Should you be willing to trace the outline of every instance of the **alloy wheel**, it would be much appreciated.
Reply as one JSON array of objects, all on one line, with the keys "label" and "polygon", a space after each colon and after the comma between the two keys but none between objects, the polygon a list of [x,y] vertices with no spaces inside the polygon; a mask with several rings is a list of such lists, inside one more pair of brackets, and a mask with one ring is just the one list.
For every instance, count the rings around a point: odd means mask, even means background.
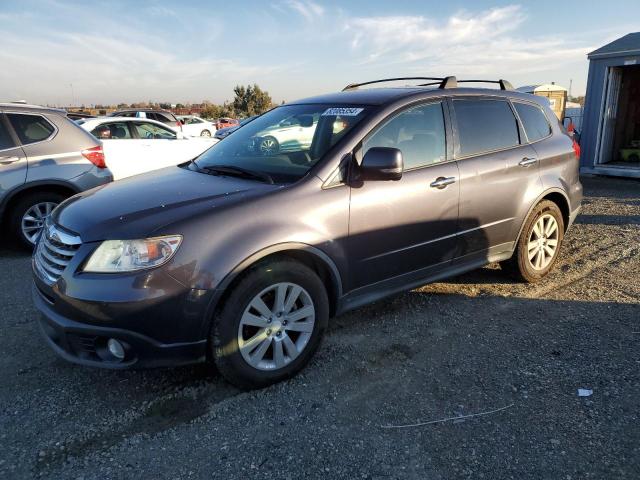
[{"label": "alloy wheel", "polygon": [[38,237],[44,226],[46,220],[58,204],[53,202],[41,202],[31,206],[24,214],[21,221],[21,230],[23,235],[31,244],[35,244]]},{"label": "alloy wheel", "polygon": [[241,318],[238,331],[238,345],[241,355],[248,364],[259,370],[276,370],[284,367],[296,359],[306,347],[312,335],[315,324],[315,308],[309,293],[302,287],[293,283],[277,283],[264,289],[250,301]]},{"label": "alloy wheel", "polygon": [[276,153],[278,149],[277,140],[270,138],[264,138],[260,143],[259,147],[262,154],[266,155],[270,155]]},{"label": "alloy wheel", "polygon": [[528,254],[528,258],[531,266],[536,270],[543,270],[552,262],[556,255],[558,250],[559,236],[558,224],[553,215],[545,214],[540,217],[535,223],[531,232],[527,246]]}]

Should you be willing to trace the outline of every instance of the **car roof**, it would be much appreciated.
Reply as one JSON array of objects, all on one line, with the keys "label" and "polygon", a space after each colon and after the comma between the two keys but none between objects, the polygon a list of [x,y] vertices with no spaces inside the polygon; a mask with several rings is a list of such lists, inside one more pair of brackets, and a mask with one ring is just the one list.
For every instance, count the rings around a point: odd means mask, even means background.
[{"label": "car roof", "polygon": [[24,110],[33,112],[44,113],[53,113],[66,115],[67,112],[63,109],[58,108],[35,105],[20,103],[4,102],[6,103],[0,103],[0,109],[5,110],[11,110],[15,111]]},{"label": "car roof", "polygon": [[126,109],[122,109],[116,110],[110,113],[111,114],[126,112],[149,112],[164,113],[168,113],[173,115],[173,112],[164,109],[144,108],[124,108]]},{"label": "car roof", "polygon": [[165,128],[168,128],[166,124],[155,120],[146,118],[128,117],[115,117],[103,116],[101,117],[91,118],[84,121],[80,126],[83,127],[87,126],[91,127],[95,127],[105,123],[119,122],[142,123],[151,123]]},{"label": "car roof", "polygon": [[453,88],[413,87],[378,88],[372,88],[356,89],[316,96],[289,102],[288,105],[303,104],[335,104],[373,106],[385,105],[404,98],[423,98],[443,96],[450,96],[475,95],[517,98],[543,104],[539,99],[543,98],[531,94],[523,93],[512,90],[505,90],[486,88]]}]

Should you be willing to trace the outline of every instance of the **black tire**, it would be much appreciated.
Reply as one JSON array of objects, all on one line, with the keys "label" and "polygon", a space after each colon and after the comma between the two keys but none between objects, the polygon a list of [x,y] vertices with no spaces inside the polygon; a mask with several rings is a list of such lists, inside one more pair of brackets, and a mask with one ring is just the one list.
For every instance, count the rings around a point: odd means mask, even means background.
[{"label": "black tire", "polygon": [[[226,380],[240,388],[248,390],[265,387],[293,376],[307,364],[317,349],[327,325],[329,316],[329,301],[325,287],[314,271],[302,264],[292,260],[282,259],[260,263],[247,272],[235,286],[214,319],[209,342],[212,357],[219,371]],[[238,333],[242,316],[252,299],[266,288],[281,282],[290,282],[299,285],[310,295],[315,311],[315,322],[309,341],[297,357],[280,369],[261,370],[250,365],[239,351]]]},{"label": "black tire", "polygon": [[26,212],[34,205],[41,203],[49,202],[59,204],[68,197],[60,193],[43,191],[45,192],[37,192],[28,194],[18,200],[11,208],[8,219],[10,231],[22,246],[26,249],[33,250],[34,244],[22,233],[22,220]]},{"label": "black tire", "polygon": [[206,129],[202,131],[200,135],[202,137],[211,137],[211,132],[208,130]]},{"label": "black tire", "polygon": [[640,157],[639,155],[634,153],[634,154],[629,155],[628,160],[629,162],[634,163],[639,163],[640,161]]},{"label": "black tire", "polygon": [[[266,156],[269,155],[274,155],[278,153],[280,149],[279,143],[275,137],[270,136],[266,136],[261,139],[259,143],[259,152]],[[269,146],[266,145],[269,144]]]},{"label": "black tire", "polygon": [[[562,244],[564,233],[564,222],[562,214],[556,203],[548,200],[543,200],[532,211],[526,221],[521,234],[517,242],[513,256],[508,260],[501,263],[501,268],[511,275],[516,280],[530,283],[534,283],[544,278],[553,268],[557,260]],[[558,224],[557,246],[555,254],[550,262],[545,268],[538,270],[533,267],[530,262],[528,256],[528,245],[534,226],[540,217],[547,214],[552,215]]]}]

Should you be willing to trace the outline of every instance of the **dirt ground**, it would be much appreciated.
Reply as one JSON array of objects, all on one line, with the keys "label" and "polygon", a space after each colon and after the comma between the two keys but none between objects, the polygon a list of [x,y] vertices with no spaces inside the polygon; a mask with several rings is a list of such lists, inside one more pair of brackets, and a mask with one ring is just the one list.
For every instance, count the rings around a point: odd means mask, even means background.
[{"label": "dirt ground", "polygon": [[[310,366],[294,379],[261,391],[245,393],[232,388],[207,366],[142,371],[112,372],[71,365],[56,357],[39,336],[30,297],[30,257],[8,244],[0,247],[0,445],[0,478],[100,479],[165,478],[267,478],[564,479],[640,479],[640,181],[601,178],[583,178],[586,195],[583,212],[565,240],[563,253],[554,272],[543,282],[532,286],[513,283],[494,265],[379,302],[333,319],[324,343]],[[495,413],[406,428],[384,428],[499,410]],[[578,397],[579,387],[594,391],[590,397]]]}]

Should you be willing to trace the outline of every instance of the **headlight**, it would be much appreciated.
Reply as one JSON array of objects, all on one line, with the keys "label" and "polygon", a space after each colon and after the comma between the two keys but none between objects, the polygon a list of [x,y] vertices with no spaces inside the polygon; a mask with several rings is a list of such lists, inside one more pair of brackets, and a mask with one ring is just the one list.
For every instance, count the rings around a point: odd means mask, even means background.
[{"label": "headlight", "polygon": [[84,267],[83,272],[109,273],[128,272],[160,266],[169,260],[176,252],[182,240],[182,236],[176,235],[137,240],[106,240],[93,253]]}]

